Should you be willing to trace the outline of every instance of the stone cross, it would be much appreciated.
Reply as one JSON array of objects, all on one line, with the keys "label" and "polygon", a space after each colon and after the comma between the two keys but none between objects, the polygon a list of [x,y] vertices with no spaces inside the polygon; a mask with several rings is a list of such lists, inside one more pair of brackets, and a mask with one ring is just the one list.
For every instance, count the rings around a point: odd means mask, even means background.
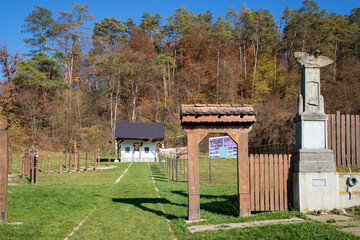
[{"label": "stone cross", "polygon": [[298,114],[302,114],[304,112],[324,113],[324,103],[322,95],[320,93],[320,68],[328,65],[333,63],[333,61],[327,57],[323,56],[318,56],[318,52],[315,52],[315,55],[310,55],[304,52],[295,52],[294,56],[297,60],[302,66],[301,94],[299,95],[298,104]]}]

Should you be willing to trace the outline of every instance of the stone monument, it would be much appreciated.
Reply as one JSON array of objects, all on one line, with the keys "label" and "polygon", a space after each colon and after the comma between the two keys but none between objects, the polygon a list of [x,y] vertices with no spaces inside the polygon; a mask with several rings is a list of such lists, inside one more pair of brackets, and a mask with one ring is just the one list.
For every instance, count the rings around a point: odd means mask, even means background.
[{"label": "stone monument", "polygon": [[338,189],[336,169],[333,152],[332,150],[327,149],[327,116],[324,112],[324,100],[320,92],[320,68],[333,63],[332,60],[324,56],[319,56],[319,51],[312,55],[302,52],[295,52],[294,56],[301,65],[301,93],[298,98],[298,111],[294,120],[296,132],[296,149],[292,154],[293,182],[293,193],[294,207],[301,211],[305,210],[332,209],[336,206],[337,202]]}]

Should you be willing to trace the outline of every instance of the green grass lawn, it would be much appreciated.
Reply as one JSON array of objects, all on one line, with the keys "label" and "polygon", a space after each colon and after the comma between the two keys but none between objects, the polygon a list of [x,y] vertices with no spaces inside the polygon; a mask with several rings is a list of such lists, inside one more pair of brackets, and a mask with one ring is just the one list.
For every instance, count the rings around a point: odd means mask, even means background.
[{"label": "green grass lawn", "polygon": [[[357,239],[354,235],[342,232],[336,230],[336,228],[320,222],[308,222],[284,225],[277,225],[249,228],[242,229],[222,230],[214,232],[207,232],[191,234],[187,229],[188,226],[193,225],[216,224],[226,223],[245,222],[259,220],[280,219],[296,217],[306,218],[305,215],[296,211],[285,211],[256,213],[249,217],[237,218],[238,212],[236,206],[236,184],[217,184],[211,187],[206,181],[200,182],[201,219],[206,219],[206,221],[190,224],[186,224],[184,220],[187,218],[187,183],[183,182],[176,183],[170,180],[160,169],[159,164],[152,164],[153,172],[155,176],[156,183],[160,191],[160,195],[165,197],[170,204],[164,204],[166,210],[171,220],[171,226],[178,239]],[[205,164],[200,161],[200,165]]]},{"label": "green grass lawn", "polygon": [[[201,182],[200,186],[201,202],[201,217],[207,221],[194,224],[186,224],[187,212],[187,183],[183,181],[177,183],[171,180],[163,173],[159,164],[154,162],[150,164],[159,192],[159,199],[147,163],[134,163],[118,184],[113,184],[130,164],[126,163],[112,163],[116,168],[103,170],[75,173],[39,173],[39,185],[29,185],[27,180],[17,180],[23,183],[16,186],[9,186],[8,213],[8,222],[21,222],[25,224],[14,226],[0,223],[0,239],[63,239],[88,215],[88,219],[70,239],[171,239],[175,238],[180,239],[357,239],[354,235],[342,232],[327,224],[318,222],[307,222],[294,224],[266,226],[242,229],[223,230],[191,234],[186,228],[191,225],[215,224],[298,217],[304,218],[307,216],[295,211],[264,212],[254,214],[250,217],[239,218],[236,206],[236,182],[225,180],[234,176],[222,176],[217,184],[209,185],[206,180]],[[358,215],[358,207],[353,210]],[[215,168],[219,171],[225,171],[220,168]]]},{"label": "green grass lawn", "polygon": [[0,224],[0,239],[63,239],[94,207],[108,193],[116,179],[118,178],[129,164],[127,163],[116,163],[117,167],[112,169],[75,173],[65,173],[61,174],[55,173],[49,174],[39,173],[39,185],[30,185],[27,180],[17,180],[23,184],[15,186],[9,186],[8,203],[8,222],[23,222],[23,224],[14,226],[5,224]]}]

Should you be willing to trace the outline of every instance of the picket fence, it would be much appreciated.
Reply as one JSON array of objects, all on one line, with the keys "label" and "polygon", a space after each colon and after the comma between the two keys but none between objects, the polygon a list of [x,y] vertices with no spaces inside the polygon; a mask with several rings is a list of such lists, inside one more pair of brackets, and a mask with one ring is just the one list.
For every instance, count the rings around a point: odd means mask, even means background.
[{"label": "picket fence", "polygon": [[250,167],[251,211],[266,211],[287,210],[292,200],[292,185],[291,180],[292,180],[290,160],[291,155],[283,154],[263,154],[257,155],[250,154]]},{"label": "picket fence", "polygon": [[327,130],[328,134],[328,148],[333,150],[335,162],[338,167],[347,167],[346,158],[347,156],[349,167],[360,167],[360,124],[359,115],[354,115],[344,114],[340,115],[340,111],[335,114],[328,114]]}]

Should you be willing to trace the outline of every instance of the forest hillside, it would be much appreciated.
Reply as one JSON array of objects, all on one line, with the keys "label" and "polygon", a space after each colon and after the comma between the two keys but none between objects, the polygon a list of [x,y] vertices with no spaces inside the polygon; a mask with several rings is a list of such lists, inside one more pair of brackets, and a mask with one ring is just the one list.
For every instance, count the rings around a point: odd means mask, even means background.
[{"label": "forest hillside", "polygon": [[89,5],[74,4],[71,12],[59,11],[59,19],[54,19],[51,10],[36,5],[24,20],[22,31],[32,36],[24,39],[30,51],[13,53],[5,44],[0,47],[0,65],[2,69],[0,100],[0,116],[10,123],[9,131],[12,145],[16,148],[35,145],[45,149],[69,149],[75,141],[80,148],[86,148],[91,146],[112,147],[114,142],[113,136],[115,121],[150,122],[164,122],[166,130],[166,147],[183,145],[186,139],[180,125],[179,106],[185,103],[246,103],[255,105],[258,120],[251,135],[250,145],[281,143],[293,143],[295,134],[293,121],[296,111],[296,100],[300,90],[300,68],[293,55],[296,50],[311,53],[318,49],[324,55],[334,60],[334,64],[321,69],[321,91],[325,101],[325,113],[333,113],[360,114],[360,8],[355,8],[346,15],[329,13],[313,0],[306,0],[299,9],[285,8],[281,16],[280,25],[276,24],[272,13],[265,9],[248,9],[245,5],[238,9],[230,7],[226,15],[215,19],[210,11],[196,15],[190,10],[183,7],[174,10],[171,16],[152,15],[147,12],[143,13],[139,26],[131,19],[119,19],[107,17],[95,22]]}]

